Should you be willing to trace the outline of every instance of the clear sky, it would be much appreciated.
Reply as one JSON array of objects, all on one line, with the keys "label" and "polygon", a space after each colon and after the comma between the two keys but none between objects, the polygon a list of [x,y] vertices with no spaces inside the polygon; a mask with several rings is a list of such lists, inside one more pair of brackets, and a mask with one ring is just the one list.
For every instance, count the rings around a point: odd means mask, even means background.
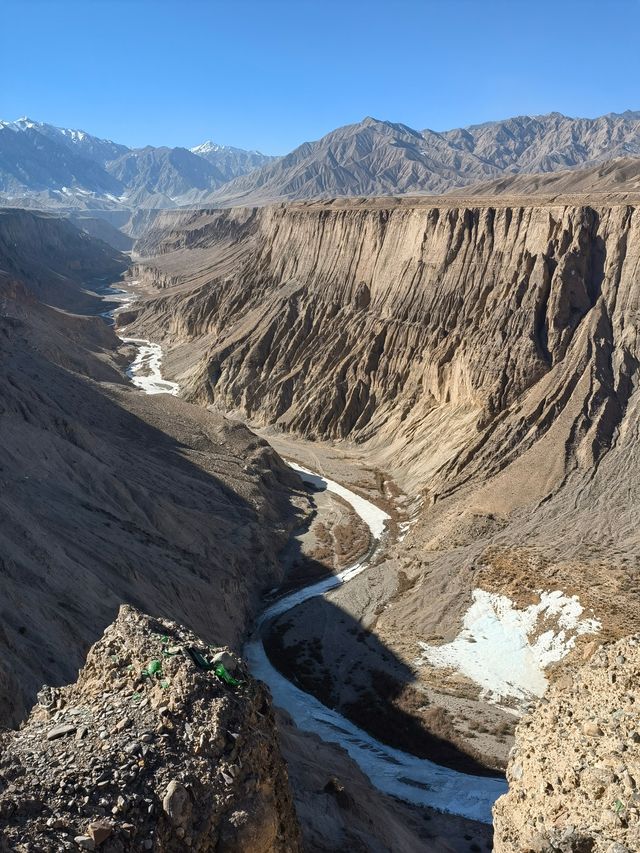
[{"label": "clear sky", "polygon": [[640,108],[640,0],[317,0],[71,0],[0,0],[0,118],[13,119],[24,115],[58,125],[78,128],[131,145],[194,145],[206,139],[280,155],[341,125],[361,120],[366,115],[439,130],[525,113],[536,114],[556,110],[572,116],[594,116],[611,111]]}]

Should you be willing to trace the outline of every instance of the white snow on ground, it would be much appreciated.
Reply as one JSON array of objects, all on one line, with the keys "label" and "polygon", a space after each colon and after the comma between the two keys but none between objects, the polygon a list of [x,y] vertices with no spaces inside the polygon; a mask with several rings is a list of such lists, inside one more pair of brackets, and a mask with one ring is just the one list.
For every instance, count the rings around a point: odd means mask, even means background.
[{"label": "white snow on ground", "polygon": [[100,313],[100,316],[107,318],[115,319],[116,315],[135,302],[136,298],[135,294],[122,290],[114,290],[110,295],[103,297],[113,304],[113,302],[118,303],[117,308],[112,308]]},{"label": "white snow on ground", "polygon": [[407,534],[412,526],[417,522],[417,518],[415,518],[399,523],[398,527],[399,531],[397,539],[398,542],[402,542],[406,538]]},{"label": "white snow on ground", "polygon": [[137,356],[126,371],[133,384],[148,394],[168,393],[175,396],[179,394],[179,384],[171,381],[162,379],[161,367],[162,359],[162,347],[145,339],[122,337],[121,340],[125,343],[132,343],[138,347]]},{"label": "white snow on ground", "polygon": [[383,535],[386,522],[390,519],[389,515],[377,506],[337,483],[311,471],[295,463],[289,463],[290,467],[297,471],[303,480],[321,489],[325,489],[338,495],[351,504],[356,512],[365,522],[369,527],[374,538],[378,539]]},{"label": "white snow on ground", "polygon": [[548,685],[543,669],[562,658],[574,647],[576,635],[600,631],[601,625],[596,619],[580,619],[583,611],[577,596],[567,596],[560,591],[540,592],[540,602],[518,611],[511,598],[476,588],[473,592],[473,603],[464,616],[462,632],[450,643],[436,646],[421,642],[422,653],[415,663],[451,668],[463,674],[482,687],[482,697],[497,704],[508,698],[524,702],[543,695]]},{"label": "white snow on ground", "polygon": [[[360,729],[337,712],[326,707],[316,699],[293,685],[270,664],[258,634],[245,647],[244,652],[253,675],[268,684],[276,706],[286,710],[300,729],[314,733],[327,742],[336,743],[343,747],[378,789],[407,801],[488,823],[491,823],[491,809],[495,800],[507,790],[505,780],[470,776],[413,756],[383,744]],[[294,463],[289,463],[305,482],[336,493],[349,502],[357,513],[368,525],[375,539],[382,537],[388,515],[373,504],[342,486]],[[321,595],[347,581],[368,568],[370,559],[366,557],[337,575],[330,577],[290,594],[275,602],[260,617],[259,626],[310,598]]]}]

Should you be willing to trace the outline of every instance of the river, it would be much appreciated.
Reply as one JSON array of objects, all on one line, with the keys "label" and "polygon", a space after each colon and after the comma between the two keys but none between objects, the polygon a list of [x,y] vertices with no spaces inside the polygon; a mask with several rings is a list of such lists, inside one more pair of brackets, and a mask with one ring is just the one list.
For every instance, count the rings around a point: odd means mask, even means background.
[{"label": "river", "polygon": [[[491,823],[491,808],[495,800],[508,789],[504,779],[471,776],[416,757],[381,743],[341,715],[291,683],[272,666],[264,649],[262,631],[270,620],[285,613],[307,599],[325,594],[350,580],[367,569],[385,530],[385,523],[389,516],[377,506],[341,485],[294,463],[289,463],[302,479],[316,488],[334,492],[349,503],[370,529],[375,546],[362,558],[341,572],[286,595],[269,605],[259,617],[253,636],[246,644],[244,651],[252,675],[267,684],[273,697],[274,704],[288,712],[299,729],[317,734],[322,740],[342,746],[377,788],[403,800],[487,823]],[[122,337],[123,342],[136,346],[138,351],[126,372],[133,384],[148,394],[166,393],[179,394],[179,384],[162,379],[162,348],[145,339]],[[117,308],[105,313],[112,318],[135,299],[135,293],[121,290],[115,299],[122,302]]]}]

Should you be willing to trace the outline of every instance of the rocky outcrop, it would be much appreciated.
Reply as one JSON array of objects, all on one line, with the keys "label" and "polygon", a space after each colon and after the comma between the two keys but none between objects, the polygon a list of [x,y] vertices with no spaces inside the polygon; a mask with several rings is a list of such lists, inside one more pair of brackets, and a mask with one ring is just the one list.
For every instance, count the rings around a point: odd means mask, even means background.
[{"label": "rocky outcrop", "polygon": [[[302,849],[284,761],[280,754],[270,700],[264,688],[250,677],[242,661],[226,650],[209,649],[202,639],[173,621],[150,618],[129,607],[122,607],[116,620],[91,649],[75,683],[63,688],[42,688],[37,705],[19,732],[2,734],[0,766],[0,849],[18,851],[100,850],[109,853],[146,850],[167,853],[188,850],[198,853],[297,853]],[[198,668],[187,650],[195,649],[209,659],[223,658],[226,665],[221,675]]]},{"label": "rocky outcrop", "polygon": [[640,674],[640,634],[597,649],[585,665],[569,671],[547,694],[544,701],[520,721],[508,768],[509,792],[498,800],[494,808],[494,850],[498,853],[632,853],[640,848],[640,735],[638,729],[637,685]]}]

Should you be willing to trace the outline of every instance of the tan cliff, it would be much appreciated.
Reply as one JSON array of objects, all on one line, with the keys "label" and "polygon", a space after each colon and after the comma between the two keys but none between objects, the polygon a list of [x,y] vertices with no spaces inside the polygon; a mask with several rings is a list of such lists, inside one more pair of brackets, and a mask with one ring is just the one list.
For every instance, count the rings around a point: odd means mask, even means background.
[{"label": "tan cliff", "polygon": [[[636,247],[640,216],[634,207],[495,206],[441,208],[424,203],[412,206],[307,205],[185,214],[167,231],[139,248],[160,254],[140,267],[149,281],[165,288],[139,315],[138,327],[164,337],[173,348],[166,367],[181,379],[187,398],[226,410],[237,410],[258,423],[272,423],[309,437],[350,440],[390,458],[411,486],[428,486],[432,493],[449,492],[477,477],[486,480],[528,453],[536,455],[536,471],[527,493],[540,499],[574,469],[595,466],[619,435],[633,390],[638,357],[636,280],[640,263]],[[537,452],[552,435],[558,456]]]}]

